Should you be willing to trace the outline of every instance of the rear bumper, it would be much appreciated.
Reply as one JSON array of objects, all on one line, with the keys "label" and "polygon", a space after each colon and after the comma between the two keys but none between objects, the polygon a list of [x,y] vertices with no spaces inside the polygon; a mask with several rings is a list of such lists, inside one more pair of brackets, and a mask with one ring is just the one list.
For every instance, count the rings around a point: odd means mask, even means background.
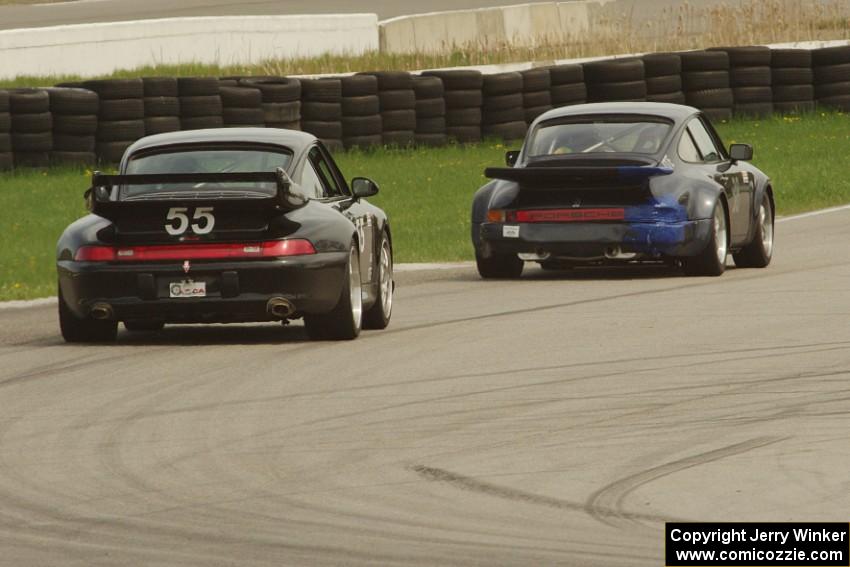
[{"label": "rear bumper", "polygon": [[[111,305],[117,320],[155,319],[173,323],[230,322],[250,322],[275,320],[265,312],[269,298],[284,297],[294,303],[298,314],[328,312],[337,304],[342,290],[348,258],[348,252],[334,252],[269,260],[192,262],[188,275],[183,271],[182,262],[131,263],[104,263],[61,261],[57,264],[60,288],[65,302],[78,317],[88,317],[93,304],[102,302]],[[202,298],[170,299],[169,284],[185,280],[206,283],[207,296]]]},{"label": "rear bumper", "polygon": [[[618,245],[624,252],[656,257],[682,257],[698,255],[709,242],[712,226],[711,219],[660,223],[645,222],[545,223],[481,223],[479,229],[479,252],[485,256],[506,253],[548,253],[554,256],[585,257],[590,258],[602,256],[606,248]],[[511,230],[505,231],[505,227],[518,227],[518,237],[511,236]]]}]

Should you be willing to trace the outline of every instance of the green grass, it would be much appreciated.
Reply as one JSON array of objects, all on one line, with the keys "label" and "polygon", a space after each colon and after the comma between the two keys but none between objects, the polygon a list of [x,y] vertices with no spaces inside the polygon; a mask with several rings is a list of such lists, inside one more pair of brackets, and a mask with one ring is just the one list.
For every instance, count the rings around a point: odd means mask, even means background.
[{"label": "green grass", "polygon": [[[392,222],[397,262],[446,261],[471,260],[472,251],[469,241],[469,213],[472,195],[485,181],[482,173],[485,166],[502,164],[506,146],[495,141],[477,145],[415,150],[392,149],[343,153],[336,156],[346,176],[365,175],[377,180],[382,192],[371,201],[387,210]],[[88,186],[89,173],[79,169],[54,169],[49,171],[25,170],[0,175],[0,300],[35,298],[55,294],[55,243],[65,226],[85,213],[82,194]],[[755,164],[773,177],[779,214],[790,214],[850,202],[850,180],[846,175],[846,156],[850,155],[850,116],[839,113],[780,118],[760,121],[737,121],[717,126],[726,142],[746,142],[755,145]]]}]

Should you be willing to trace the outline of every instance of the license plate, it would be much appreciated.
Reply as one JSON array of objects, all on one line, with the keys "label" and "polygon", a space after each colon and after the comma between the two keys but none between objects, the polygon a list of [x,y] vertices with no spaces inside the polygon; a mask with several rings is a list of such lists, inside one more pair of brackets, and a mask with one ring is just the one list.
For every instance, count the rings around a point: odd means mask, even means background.
[{"label": "license plate", "polygon": [[182,282],[174,282],[169,285],[170,298],[189,298],[206,297],[206,282],[180,281]]}]

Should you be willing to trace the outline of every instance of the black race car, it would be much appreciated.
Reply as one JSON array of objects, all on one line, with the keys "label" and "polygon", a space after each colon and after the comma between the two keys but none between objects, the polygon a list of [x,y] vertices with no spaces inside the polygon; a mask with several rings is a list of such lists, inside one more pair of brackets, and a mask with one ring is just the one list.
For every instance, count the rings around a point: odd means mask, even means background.
[{"label": "black race car", "polygon": [[694,107],[655,103],[600,103],[554,109],[540,116],[532,126],[520,152],[507,152],[507,168],[488,168],[484,174],[493,180],[476,192],[472,212],[472,236],[479,274],[485,278],[520,277],[525,261],[539,262],[545,269],[564,269],[579,265],[647,261],[680,264],[689,275],[716,276],[723,274],[729,251],[738,267],[765,267],[771,262],[774,240],[774,196],[769,177],[747,162],[753,158],[752,146],[733,143],[728,153],[708,118]]},{"label": "black race car", "polygon": [[394,290],[391,235],[386,213],[364,200],[378,192],[377,184],[366,178],[355,178],[349,187],[328,151],[316,138],[305,133],[278,129],[216,129],[165,134],[141,139],[126,151],[117,176],[95,173],[86,197],[91,214],[70,225],[58,241],[59,317],[63,337],[70,342],[99,342],[115,340],[119,320],[128,330],[155,331],[170,323],[200,323],[282,321],[303,317],[308,334],[316,339],[353,339],[362,328],[384,329],[390,320]]}]

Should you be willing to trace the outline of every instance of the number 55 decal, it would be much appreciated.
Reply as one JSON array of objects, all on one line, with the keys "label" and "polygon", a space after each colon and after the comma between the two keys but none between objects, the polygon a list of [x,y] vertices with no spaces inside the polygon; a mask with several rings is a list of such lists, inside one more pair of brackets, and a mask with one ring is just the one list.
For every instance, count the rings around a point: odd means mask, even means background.
[{"label": "number 55 decal", "polygon": [[213,215],[214,207],[199,207],[195,209],[192,218],[193,221],[190,226],[190,220],[188,214],[189,208],[185,207],[171,207],[166,217],[167,222],[164,227],[168,234],[174,236],[178,236],[184,234],[190,227],[195,234],[200,235],[208,234],[213,230],[215,223],[215,218]]}]

